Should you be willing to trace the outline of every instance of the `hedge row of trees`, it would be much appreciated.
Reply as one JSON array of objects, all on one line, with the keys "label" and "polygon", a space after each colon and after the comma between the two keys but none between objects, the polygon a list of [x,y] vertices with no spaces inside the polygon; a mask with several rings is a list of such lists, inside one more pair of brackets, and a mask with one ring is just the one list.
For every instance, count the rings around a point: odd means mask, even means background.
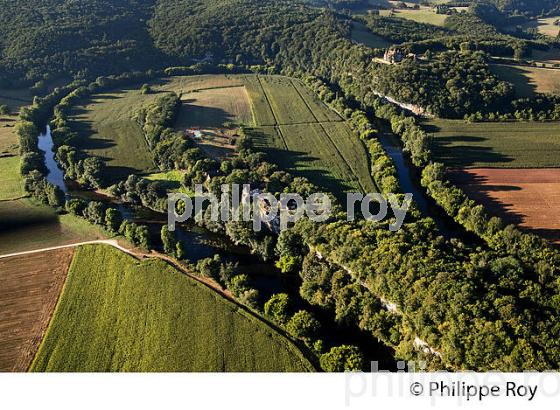
[{"label": "hedge row of trees", "polygon": [[146,250],[151,250],[151,240],[149,231],[147,226],[143,225],[139,225],[123,218],[122,213],[117,209],[98,201],[88,201],[78,198],[74,198],[66,201],[65,209],[68,213],[85,219],[90,223],[101,227],[111,234],[119,234],[125,237],[132,244]]}]

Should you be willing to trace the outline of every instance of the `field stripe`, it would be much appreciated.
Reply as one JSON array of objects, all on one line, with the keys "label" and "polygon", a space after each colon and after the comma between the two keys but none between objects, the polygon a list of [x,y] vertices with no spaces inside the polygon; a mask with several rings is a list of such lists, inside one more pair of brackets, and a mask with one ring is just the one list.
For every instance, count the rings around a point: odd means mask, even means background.
[{"label": "field stripe", "polygon": [[274,125],[279,125],[279,122],[276,114],[272,107],[269,97],[264,88],[262,84],[261,77],[258,75],[256,76],[264,96],[267,103],[273,116],[275,123]]},{"label": "field stripe", "polygon": [[275,126],[274,129],[277,133],[277,134],[280,138],[281,139],[284,146],[287,151],[290,151],[285,137],[281,130],[280,126]]}]

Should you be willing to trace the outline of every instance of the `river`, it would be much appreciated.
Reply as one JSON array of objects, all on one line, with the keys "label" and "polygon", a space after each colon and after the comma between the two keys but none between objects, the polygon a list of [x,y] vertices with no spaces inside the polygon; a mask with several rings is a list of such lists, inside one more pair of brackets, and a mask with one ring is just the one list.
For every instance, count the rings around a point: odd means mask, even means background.
[{"label": "river", "polygon": [[40,134],[38,138],[38,148],[45,153],[45,161],[48,171],[47,180],[54,185],[58,186],[64,193],[68,193],[68,190],[64,181],[64,173],[57,163],[53,149],[54,144],[52,138],[51,130],[49,125],[47,125],[44,133]]},{"label": "river", "polygon": [[396,168],[400,185],[403,192],[413,194],[413,198],[418,208],[423,215],[433,219],[439,232],[447,239],[456,238],[461,238],[471,242],[475,239],[469,234],[457,223],[442,210],[420,185],[418,181],[419,177],[415,173],[412,166],[404,155],[399,140],[392,134],[388,133],[384,133],[379,139],[382,146],[393,162]]},{"label": "river", "polygon": [[[349,344],[358,346],[366,358],[366,363],[377,361],[381,370],[396,370],[396,364],[392,350],[384,345],[367,332],[360,331],[357,327],[338,324],[334,320],[332,312],[312,306],[301,298],[299,294],[302,279],[297,275],[282,274],[273,264],[264,262],[259,257],[252,255],[248,247],[235,245],[224,235],[216,234],[198,226],[192,222],[179,224],[176,236],[186,245],[188,261],[194,263],[202,259],[219,254],[224,261],[236,263],[238,267],[238,273],[245,273],[251,278],[252,286],[259,291],[261,302],[268,300],[274,293],[288,293],[295,310],[304,309],[312,312],[322,322],[321,338],[334,345]],[[65,182],[63,172],[57,163],[52,149],[54,145],[49,126],[39,137],[39,148],[45,152],[46,165],[49,171],[46,178],[51,183],[61,188],[66,193],[67,198],[76,197],[104,202],[118,207],[124,218],[148,226],[153,245],[158,250],[162,251],[162,244],[160,234],[162,226],[167,223],[167,215],[141,207],[136,207],[116,202],[111,198],[92,191],[81,190],[74,184]]]}]

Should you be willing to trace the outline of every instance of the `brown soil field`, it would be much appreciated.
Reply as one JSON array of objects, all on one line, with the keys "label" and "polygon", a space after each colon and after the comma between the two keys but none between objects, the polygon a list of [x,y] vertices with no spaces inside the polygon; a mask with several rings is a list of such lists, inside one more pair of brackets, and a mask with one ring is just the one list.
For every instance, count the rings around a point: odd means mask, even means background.
[{"label": "brown soil field", "polygon": [[466,192],[470,198],[485,205],[491,214],[502,217],[506,222],[516,224],[526,231],[537,234],[556,244],[560,244],[560,169],[499,169],[479,168],[475,169],[454,170],[451,175],[452,181]]},{"label": "brown soil field", "polygon": [[73,254],[73,249],[63,249],[29,255],[0,259],[0,319],[0,372],[25,372],[28,368],[35,355],[49,323],[66,278],[67,273]]}]

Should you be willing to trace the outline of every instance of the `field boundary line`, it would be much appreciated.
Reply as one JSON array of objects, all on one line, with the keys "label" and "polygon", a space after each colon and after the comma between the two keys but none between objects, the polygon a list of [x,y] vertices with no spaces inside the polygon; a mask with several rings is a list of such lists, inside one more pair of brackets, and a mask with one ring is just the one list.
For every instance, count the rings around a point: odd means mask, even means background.
[{"label": "field boundary line", "polygon": [[262,84],[261,78],[258,74],[256,77],[258,81],[263,94],[272,114],[275,122],[274,126],[279,126],[279,122],[276,114],[271,104],[269,97]]},{"label": "field boundary line", "polygon": [[277,126],[274,126],[275,131],[282,141],[282,142],[284,146],[287,151],[291,151],[290,150],[286,141],[286,139],[282,131],[281,130],[280,125],[275,125]]},{"label": "field boundary line", "polygon": [[88,241],[70,244],[44,248],[34,250],[18,252],[9,254],[0,255],[0,259],[22,256],[30,255],[32,254],[46,252],[63,249],[73,248],[86,245],[99,244],[103,244],[112,246],[130,255],[135,256],[135,254],[118,244],[117,240],[96,240],[92,241]]},{"label": "field boundary line", "polygon": [[[346,165],[353,175],[363,192],[366,193],[368,192],[360,180],[359,175],[344,156],[330,135],[324,127],[324,123],[339,123],[345,121],[319,121],[317,117],[312,109],[309,104],[303,96],[301,92],[298,88],[294,83],[294,79],[290,79],[292,87],[297,93],[300,98],[311,113],[316,122],[320,127],[331,143],[342,160]],[[331,109],[326,106],[325,105],[326,109]],[[369,167],[369,163],[366,165]]]},{"label": "field boundary line", "polygon": [[200,88],[196,88],[192,90],[188,91],[185,91],[185,94],[191,93],[195,93],[201,91],[218,90],[222,89],[239,88],[245,87],[245,85],[243,84],[238,84],[240,85],[220,86],[210,87]]}]

